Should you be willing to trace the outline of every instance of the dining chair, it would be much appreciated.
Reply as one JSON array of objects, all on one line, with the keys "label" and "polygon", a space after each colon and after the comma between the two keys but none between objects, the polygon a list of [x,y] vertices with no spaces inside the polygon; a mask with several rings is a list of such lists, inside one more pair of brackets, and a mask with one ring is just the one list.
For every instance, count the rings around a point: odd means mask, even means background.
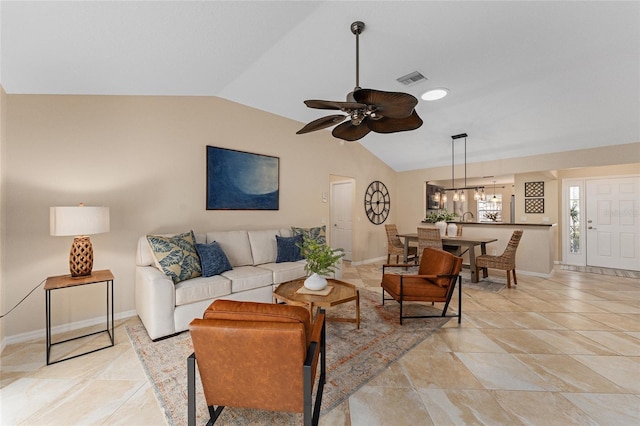
[{"label": "dining chair", "polygon": [[[387,236],[387,249],[388,247],[387,263],[389,263],[391,254],[396,256],[396,263],[400,262],[399,261],[399,257],[404,255],[404,244],[398,236],[397,228],[395,224],[386,224],[385,228]],[[408,253],[407,262],[410,258],[417,261],[417,247],[413,246],[408,246]]]},{"label": "dining chair", "polygon": [[512,235],[503,253],[497,256],[484,254],[476,257],[475,263],[476,267],[476,276],[479,276],[479,270],[482,269],[484,278],[488,277],[488,268],[505,270],[507,275],[507,288],[511,287],[510,273],[513,272],[513,277],[514,285],[517,285],[515,258],[517,248],[523,234],[523,230],[515,230]]},{"label": "dining chair", "polygon": [[434,248],[442,250],[443,249],[443,245],[439,229],[434,227],[432,228],[427,228],[417,227],[418,241],[418,252],[421,256],[425,248]]}]

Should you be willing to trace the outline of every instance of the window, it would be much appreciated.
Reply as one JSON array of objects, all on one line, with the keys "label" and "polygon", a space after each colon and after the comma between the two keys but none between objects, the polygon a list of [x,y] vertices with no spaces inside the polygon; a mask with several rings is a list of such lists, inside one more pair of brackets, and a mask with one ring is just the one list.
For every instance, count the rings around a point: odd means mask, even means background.
[{"label": "window", "polygon": [[570,186],[569,189],[569,224],[568,228],[569,236],[569,249],[570,253],[580,253],[580,222],[581,218],[580,205],[580,186]]},{"label": "window", "polygon": [[502,194],[494,194],[498,201],[491,201],[491,197],[484,200],[478,200],[478,222],[488,222],[501,221],[502,203]]}]

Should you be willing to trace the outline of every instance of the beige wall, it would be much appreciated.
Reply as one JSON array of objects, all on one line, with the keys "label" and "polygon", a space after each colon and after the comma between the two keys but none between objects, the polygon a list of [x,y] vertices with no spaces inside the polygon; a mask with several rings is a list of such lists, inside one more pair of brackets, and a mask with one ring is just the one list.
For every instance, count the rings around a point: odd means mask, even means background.
[{"label": "beige wall", "polygon": [[[367,185],[373,180],[385,181],[395,199],[396,173],[356,143],[341,143],[326,132],[316,132],[303,136],[295,135],[300,123],[217,98],[202,97],[46,96],[36,95],[7,95],[6,100],[6,137],[2,141],[4,164],[2,171],[3,261],[2,276],[3,308],[16,303],[44,278],[68,273],[68,255],[72,237],[50,237],[48,226],[49,206],[85,204],[110,206],[111,232],[91,237],[95,254],[95,269],[111,269],[115,276],[115,313],[126,313],[134,310],[134,251],[138,237],[147,233],[236,229],[260,229],[283,226],[318,226],[323,219],[329,221],[329,203],[322,203],[321,194],[330,190],[330,175],[352,177],[356,183],[353,257],[355,261],[385,256],[385,228],[368,223],[360,202]],[[280,209],[276,211],[206,211],[205,206],[205,149],[207,145],[230,148],[280,157]],[[53,293],[54,325],[76,322],[99,316],[104,310],[104,288],[61,290]],[[35,331],[41,333],[44,327],[44,291],[38,290],[2,322],[8,337]]]}]

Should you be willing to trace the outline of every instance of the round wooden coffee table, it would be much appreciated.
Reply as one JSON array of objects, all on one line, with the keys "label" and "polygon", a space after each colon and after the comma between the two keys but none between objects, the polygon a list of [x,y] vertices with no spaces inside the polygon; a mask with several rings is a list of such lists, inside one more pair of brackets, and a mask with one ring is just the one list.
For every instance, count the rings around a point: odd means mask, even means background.
[{"label": "round wooden coffee table", "polygon": [[359,292],[355,285],[338,280],[329,278],[327,288],[333,287],[331,291],[326,295],[315,292],[310,294],[297,292],[305,284],[303,279],[296,280],[280,284],[273,293],[274,301],[280,301],[292,305],[302,306],[307,308],[312,316],[314,315],[314,307],[327,308],[348,302],[355,301],[356,307],[356,313],[355,318],[331,318],[327,316],[328,321],[354,322],[359,330],[360,322]]}]

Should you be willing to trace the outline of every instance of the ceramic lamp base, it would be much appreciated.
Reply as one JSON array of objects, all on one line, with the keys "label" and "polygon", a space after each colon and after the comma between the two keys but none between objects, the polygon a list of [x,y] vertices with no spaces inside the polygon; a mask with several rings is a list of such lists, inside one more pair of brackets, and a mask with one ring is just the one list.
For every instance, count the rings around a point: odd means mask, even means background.
[{"label": "ceramic lamp base", "polygon": [[91,275],[93,264],[93,251],[91,242],[89,236],[80,236],[74,238],[70,253],[69,262],[70,271],[72,277],[82,277]]}]

